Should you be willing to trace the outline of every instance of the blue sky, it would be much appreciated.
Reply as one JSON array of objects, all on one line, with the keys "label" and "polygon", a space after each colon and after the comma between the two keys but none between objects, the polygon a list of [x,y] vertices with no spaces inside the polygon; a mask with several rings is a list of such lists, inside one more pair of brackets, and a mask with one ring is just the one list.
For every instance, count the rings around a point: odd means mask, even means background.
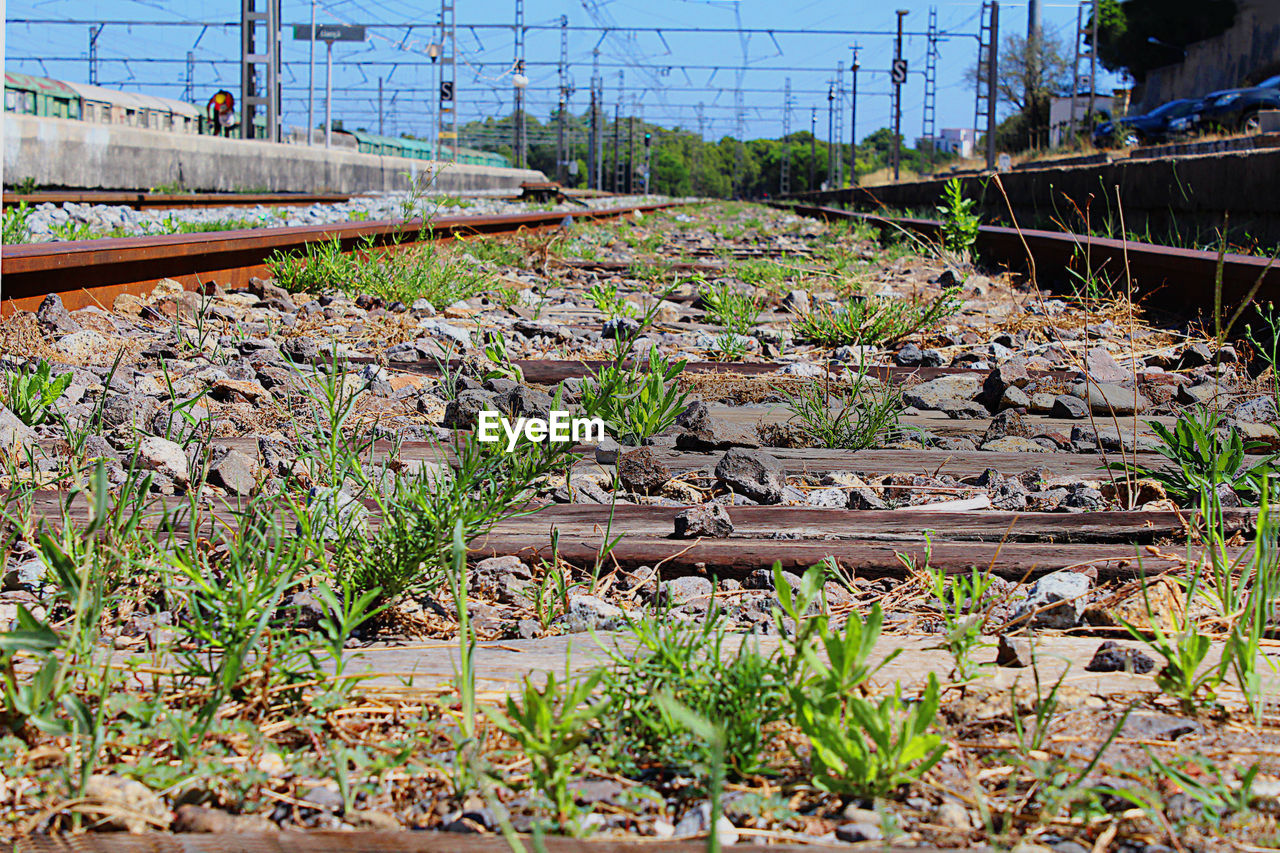
[{"label": "blue sky", "polygon": [[[893,37],[879,35],[801,34],[753,35],[744,40],[736,33],[609,34],[569,31],[568,54],[576,91],[570,102],[576,112],[587,108],[592,49],[599,42],[606,105],[611,111],[619,92],[618,71],[623,73],[624,115],[633,111],[651,122],[697,130],[699,103],[708,139],[734,133],[734,88],[739,72],[718,66],[748,65],[741,74],[748,137],[775,136],[782,130],[785,79],[792,83],[791,128],[807,128],[816,106],[818,138],[827,138],[827,84],[843,61],[847,86],[852,41],[860,44],[858,136],[890,124],[889,67],[893,52]],[[556,102],[560,15],[567,15],[570,26],[692,27],[854,31],[892,31],[897,8],[907,11],[905,48],[912,73],[903,93],[903,133],[911,140],[921,132],[928,9],[936,8],[940,30],[951,35],[939,45],[937,128],[972,125],[974,94],[965,77],[975,60],[981,0],[870,2],[866,0],[750,0],[709,2],[690,0],[526,0],[525,25],[552,27],[527,33],[529,113],[545,118]],[[110,24],[99,35],[100,84],[177,98],[184,92],[186,51],[195,55],[195,100],[202,103],[221,86],[239,94],[238,26],[221,26],[238,18],[236,0],[8,0],[6,11],[6,69],[88,82],[88,20],[163,21],[181,25]],[[377,128],[377,79],[383,76],[385,131],[425,133],[432,123],[434,77],[426,51],[439,9],[438,3],[403,0],[318,0],[317,22],[377,24],[366,44],[335,44],[334,115],[351,127]],[[462,120],[510,112],[514,1],[458,0],[459,106]],[[284,87],[286,125],[305,125],[308,70],[307,45],[286,33]],[[1077,5],[1051,1],[1044,6],[1044,25],[1070,41]],[[1001,32],[1026,32],[1026,6],[1021,3],[1001,3]],[[307,23],[311,0],[283,0],[284,23]],[[316,50],[316,121],[322,116],[323,46]]]}]

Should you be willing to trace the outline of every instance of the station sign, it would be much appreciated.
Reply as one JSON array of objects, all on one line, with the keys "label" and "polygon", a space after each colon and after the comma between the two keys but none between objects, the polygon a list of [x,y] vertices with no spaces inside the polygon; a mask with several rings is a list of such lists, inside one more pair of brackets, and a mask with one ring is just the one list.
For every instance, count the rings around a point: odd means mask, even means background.
[{"label": "station sign", "polygon": [[310,25],[293,25],[294,40],[319,40],[331,42],[337,41],[350,42],[362,42],[366,40],[365,27],[361,26],[354,26],[325,24],[315,26],[314,39],[309,39]]}]

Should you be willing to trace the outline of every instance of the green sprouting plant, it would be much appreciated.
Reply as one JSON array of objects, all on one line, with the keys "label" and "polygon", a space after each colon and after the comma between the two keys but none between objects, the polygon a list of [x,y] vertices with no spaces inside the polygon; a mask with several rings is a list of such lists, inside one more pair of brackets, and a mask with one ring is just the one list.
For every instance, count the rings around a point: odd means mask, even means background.
[{"label": "green sprouting plant", "polygon": [[1256,762],[1239,775],[1238,784],[1231,784],[1224,779],[1220,770],[1199,756],[1179,758],[1168,762],[1164,761],[1150,749],[1144,747],[1154,767],[1163,778],[1173,781],[1187,794],[1204,806],[1210,819],[1222,820],[1233,814],[1248,812],[1251,808],[1254,796],[1253,785],[1261,768]]},{"label": "green sprouting plant", "polygon": [[734,289],[727,282],[719,285],[706,284],[698,292],[710,321],[733,333],[745,334],[755,326],[762,308],[761,301],[753,294],[742,293]]},{"label": "green sprouting plant", "polygon": [[92,239],[96,236],[92,224],[85,222],[75,222],[69,221],[51,224],[50,231],[57,240],[64,241],[76,241]]},{"label": "green sprouting plant", "polygon": [[513,267],[521,269],[527,268],[528,256],[524,249],[511,240],[492,237],[477,237],[458,242],[457,249],[470,255],[477,260],[499,266]]},{"label": "green sprouting plant", "polygon": [[466,557],[466,540],[463,522],[460,518],[452,525],[445,577],[455,609],[458,626],[458,649],[459,659],[455,675],[460,703],[459,732],[461,736],[456,748],[454,767],[455,790],[460,792],[466,789],[475,775],[474,766],[478,759],[476,752],[476,723],[477,707],[475,664],[476,635],[470,624],[467,598],[469,585]]},{"label": "green sprouting plant", "polygon": [[681,770],[709,764],[708,742],[694,733],[656,697],[664,694],[704,718],[716,720],[724,734],[724,763],[737,779],[765,770],[769,725],[786,717],[785,692],[790,664],[777,654],[763,655],[751,639],[743,636],[736,650],[732,650],[733,640],[715,615],[689,626],[668,620],[662,612],[628,621],[638,647],[633,654],[611,649],[612,663],[601,685],[608,708],[601,718],[602,738],[609,746],[615,763],[623,769],[655,765]]},{"label": "green sprouting plant", "polygon": [[18,205],[4,209],[2,219],[2,230],[0,238],[4,245],[26,243],[31,239],[29,220],[32,213],[30,206],[26,201],[20,201]]},{"label": "green sprouting plant", "polygon": [[959,178],[952,178],[944,184],[943,204],[938,206],[937,210],[941,217],[943,246],[946,250],[967,257],[971,253],[979,232],[980,218],[973,211],[977,202],[972,199],[966,199],[963,194],[963,184]]},{"label": "green sprouting plant", "polygon": [[68,372],[53,378],[51,364],[42,360],[34,370],[23,369],[5,374],[6,405],[25,424],[33,426],[45,423],[49,418],[53,406],[69,386],[74,374]]},{"label": "green sprouting plant", "polygon": [[715,360],[723,362],[743,361],[748,353],[748,339],[740,335],[732,333],[724,333],[716,337],[709,351]]},{"label": "green sprouting plant", "polygon": [[1157,421],[1147,421],[1160,440],[1154,450],[1174,464],[1151,470],[1130,461],[1109,463],[1108,467],[1126,471],[1139,478],[1151,478],[1160,482],[1169,496],[1184,506],[1191,505],[1203,491],[1214,491],[1221,484],[1229,485],[1245,502],[1255,502],[1266,478],[1276,471],[1274,454],[1246,465],[1246,454],[1261,447],[1260,443],[1245,443],[1238,430],[1226,429],[1220,413],[1198,406],[1190,411],[1181,413],[1172,430]]},{"label": "green sprouting plant", "polygon": [[[185,676],[206,696],[184,741],[198,745],[213,722],[223,702],[244,694],[248,674],[259,673],[271,683],[301,682],[312,669],[310,636],[270,630],[285,593],[304,582],[312,563],[306,538],[283,535],[274,508],[255,498],[242,517],[223,558],[217,560],[194,541],[173,552],[169,558],[173,571],[167,594],[186,605],[187,615],[180,625],[191,642],[175,653]],[[262,641],[268,634],[272,638],[269,644]]]},{"label": "green sprouting plant", "polygon": [[929,567],[927,571],[933,594],[938,600],[943,622],[943,642],[953,659],[956,677],[963,683],[980,677],[984,668],[991,664],[975,661],[974,654],[982,645],[982,631],[986,621],[984,598],[992,583],[991,575],[976,568],[967,575],[956,575],[948,585],[948,577],[944,570]]},{"label": "green sprouting plant", "polygon": [[723,727],[665,694],[660,694],[655,698],[658,704],[668,716],[680,723],[692,734],[709,745],[709,753],[704,772],[708,779],[710,813],[709,818],[710,828],[707,844],[707,853],[718,853],[722,848],[720,836],[720,823],[723,811],[723,792],[725,777],[725,758],[727,746],[727,736]]},{"label": "green sprouting plant", "polygon": [[554,672],[547,672],[545,684],[540,690],[527,675],[524,680],[521,703],[508,696],[504,712],[487,711],[497,728],[514,738],[530,761],[530,776],[535,786],[554,806],[560,829],[568,829],[578,807],[568,789],[572,767],[567,760],[591,734],[589,724],[605,709],[602,703],[589,704],[588,700],[606,672],[599,669],[569,685],[557,682]]},{"label": "green sprouting plant", "polygon": [[1258,305],[1254,308],[1266,330],[1256,337],[1251,323],[1245,325],[1245,336],[1253,346],[1258,356],[1269,369],[1272,400],[1280,408],[1280,317],[1277,313],[1273,302],[1268,302],[1264,305]]},{"label": "green sprouting plant", "polygon": [[857,451],[896,438],[901,432],[900,416],[903,407],[901,391],[888,383],[877,383],[868,377],[866,365],[862,363],[855,371],[850,370],[848,382],[833,382],[829,374],[819,383],[804,382],[793,392],[784,392],[785,405],[791,414],[790,421],[796,425],[807,442],[820,447]]},{"label": "green sprouting plant", "polygon": [[499,378],[508,379],[523,384],[524,380],[522,369],[511,360],[507,347],[505,336],[498,332],[484,335],[484,353],[494,367],[482,376],[482,381],[492,378]]},{"label": "green sprouting plant", "polygon": [[927,733],[935,718],[939,702],[937,676],[930,672],[927,686],[917,701],[908,705],[903,702],[900,684],[893,693],[877,702],[853,695],[843,704],[838,697],[813,695],[799,686],[791,689],[796,724],[809,740],[812,751],[810,760],[815,788],[844,796],[873,797],[886,795],[915,780],[940,760],[947,747],[940,735]]},{"label": "green sprouting plant", "polygon": [[942,295],[929,302],[879,298],[853,300],[839,306],[823,305],[797,318],[793,327],[797,336],[826,346],[853,345],[888,346],[914,333],[930,329],[960,309],[959,288],[948,288]]},{"label": "green sprouting plant", "polygon": [[784,657],[793,669],[788,691],[791,716],[810,742],[814,786],[831,793],[853,796],[882,796],[914,780],[940,759],[946,747],[939,735],[927,733],[938,708],[938,682],[933,674],[921,698],[907,708],[898,686],[893,694],[876,703],[862,696],[858,688],[899,653],[897,649],[873,667],[869,662],[882,629],[883,615],[877,603],[865,620],[851,613],[841,632],[832,629],[826,612],[812,612],[821,598],[826,571],[822,564],[810,568],[793,591],[775,563],[775,587],[780,607],[776,614],[781,630],[785,618],[795,623],[793,636],[783,642]]},{"label": "green sprouting plant", "polygon": [[1165,665],[1155,674],[1155,682],[1162,691],[1178,701],[1186,713],[1194,713],[1201,708],[1212,706],[1217,703],[1217,689],[1222,683],[1231,664],[1233,647],[1229,644],[1224,648],[1217,664],[1200,671],[1212,648],[1212,637],[1201,632],[1194,616],[1196,598],[1199,594],[1203,566],[1197,566],[1185,583],[1185,603],[1174,617],[1177,623],[1172,633],[1166,632],[1152,606],[1147,584],[1142,587],[1147,617],[1146,625],[1139,627],[1121,618],[1122,624],[1135,639],[1146,644],[1165,660]]},{"label": "green sprouting plant", "polygon": [[624,366],[621,357],[599,368],[581,388],[582,408],[588,415],[601,418],[610,433],[622,444],[639,445],[671,426],[686,404],[687,394],[678,388],[676,381],[688,360],[671,362],[662,357],[656,346],[650,348],[647,363]]},{"label": "green sprouting plant", "polygon": [[[490,283],[484,272],[458,259],[446,255],[445,250],[433,242],[421,242],[405,247],[379,248],[373,237],[367,237],[349,254],[345,254],[338,238],[307,244],[301,251],[272,253],[266,263],[278,285],[289,291],[315,293],[339,292],[349,295],[368,294],[407,304],[424,297],[434,305],[445,305],[485,289]],[[410,233],[398,233],[394,238],[402,242],[413,238]]]},{"label": "green sprouting plant", "polygon": [[619,293],[617,284],[596,282],[584,294],[585,298],[598,310],[605,314],[608,318],[633,317],[639,312],[636,306],[624,300]]}]

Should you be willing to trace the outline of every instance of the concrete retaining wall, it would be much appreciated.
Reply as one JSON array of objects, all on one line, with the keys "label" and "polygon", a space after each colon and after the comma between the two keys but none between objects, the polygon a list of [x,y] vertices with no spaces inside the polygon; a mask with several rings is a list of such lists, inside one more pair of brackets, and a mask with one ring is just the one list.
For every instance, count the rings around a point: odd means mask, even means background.
[{"label": "concrete retaining wall", "polygon": [[1145,112],[1173,98],[1195,98],[1217,90],[1246,86],[1280,70],[1280,0],[1250,0],[1240,3],[1235,24],[1220,35],[1188,45],[1183,62],[1151,70],[1142,85],[1141,104],[1135,104],[1135,112]]},{"label": "concrete retaining wall", "polygon": [[464,164],[453,164],[292,145],[170,133],[4,113],[4,182],[11,186],[31,177],[39,187],[139,191],[159,186],[177,186],[194,191],[345,192],[405,190],[423,174],[436,176],[431,189],[453,193],[487,190],[518,190],[521,181],[546,181],[542,172]]},{"label": "concrete retaining wall", "polygon": [[[1094,232],[1104,232],[1109,219],[1115,236],[1120,236],[1120,207],[1127,232],[1143,234],[1149,231],[1157,242],[1179,234],[1178,243],[1212,244],[1227,211],[1232,237],[1241,242],[1246,236],[1263,242],[1280,243],[1280,148],[1147,160],[1118,160],[1109,164],[1017,171],[1001,174],[1001,182],[1021,227],[1059,229],[1054,219],[1071,231],[1082,232],[1086,226],[1075,210],[1088,208]],[[817,204],[838,204],[869,211],[885,208],[914,211],[935,219],[934,207],[941,202],[945,178],[796,196]],[[1009,208],[996,185],[983,177],[962,177],[967,197],[978,198],[986,222],[1009,224]]]}]

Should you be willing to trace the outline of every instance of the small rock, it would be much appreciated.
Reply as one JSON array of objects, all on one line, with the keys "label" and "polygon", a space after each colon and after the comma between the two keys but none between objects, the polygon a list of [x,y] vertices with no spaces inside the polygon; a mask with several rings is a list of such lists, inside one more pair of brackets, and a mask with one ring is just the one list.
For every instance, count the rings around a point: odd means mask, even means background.
[{"label": "small rock", "polygon": [[43,331],[59,334],[68,334],[82,330],[81,325],[72,318],[59,295],[53,292],[44,298],[36,311],[36,317]]},{"label": "small rock", "polygon": [[1095,414],[1125,416],[1144,413],[1151,405],[1144,395],[1131,388],[1113,384],[1099,384],[1082,382],[1071,385],[1071,395],[1085,401]]},{"label": "small rock", "polygon": [[810,295],[807,290],[799,289],[793,289],[786,294],[781,301],[781,306],[783,310],[791,313],[800,314],[810,313],[812,307],[812,303]]},{"label": "small rock", "polygon": [[1031,379],[1027,371],[1027,360],[1020,356],[1014,356],[993,369],[984,380],[982,388],[982,400],[990,409],[995,410],[1006,393],[1011,389],[1023,389],[1030,384]]},{"label": "small rock", "polygon": [[180,833],[261,833],[278,831],[279,827],[269,819],[256,815],[234,815],[222,810],[186,803],[175,810],[170,830]]},{"label": "small rock", "polygon": [[662,582],[659,586],[660,594],[665,602],[669,602],[675,605],[679,605],[694,602],[706,602],[712,594],[713,588],[712,582],[707,578],[692,576],[688,576]]},{"label": "small rock", "polygon": [[643,447],[622,454],[618,460],[617,467],[619,478],[623,486],[630,491],[647,495],[656,493],[671,477],[670,472],[649,447]]},{"label": "small rock", "polygon": [[781,501],[783,489],[786,485],[785,470],[781,462],[771,455],[759,450],[731,448],[715,467],[715,475],[719,484],[737,494],[743,495],[762,504],[775,504]]},{"label": "small rock", "polygon": [[913,343],[907,343],[895,354],[894,359],[896,365],[904,367],[912,367],[919,366],[923,359],[923,355],[919,347]]},{"label": "small rock", "polygon": [[1034,661],[1033,654],[1033,642],[1027,637],[1011,637],[1002,633],[999,637],[996,662],[998,666],[1012,668],[1023,668],[1032,666]]},{"label": "small rock", "polygon": [[1044,576],[1035,582],[1026,599],[1016,607],[1011,621],[1016,624],[1029,619],[1032,627],[1064,629],[1074,627],[1078,624],[1086,603],[1084,598],[1091,589],[1092,582],[1088,574],[1063,570]]},{"label": "small rock", "polygon": [[695,538],[699,537],[724,538],[733,532],[734,528],[728,513],[721,504],[713,502],[696,506],[682,511],[675,516],[674,525],[676,538]]},{"label": "small rock", "polygon": [[1088,417],[1089,411],[1087,404],[1079,398],[1069,395],[1059,395],[1054,398],[1049,413],[1049,417],[1064,419],[1083,419]]},{"label": "small rock", "polygon": [[225,489],[232,494],[245,497],[251,494],[257,485],[258,467],[254,459],[237,450],[231,450],[210,464],[208,475],[209,482]]},{"label": "small rock", "polygon": [[835,833],[837,840],[848,843],[854,843],[866,841],[874,841],[883,839],[883,832],[877,824],[859,822],[843,824],[836,828]]},{"label": "small rock", "polygon": [[491,392],[478,389],[467,389],[459,392],[454,400],[449,401],[445,409],[442,425],[447,428],[458,429],[471,429],[477,427],[480,411],[498,411],[495,395]]},{"label": "small rock", "polygon": [[318,810],[341,813],[344,808],[345,804],[339,791],[326,785],[315,785],[308,788],[301,788],[298,793],[298,799],[306,802],[309,806]]},{"label": "small rock", "polygon": [[17,455],[20,459],[23,452],[36,438],[34,431],[24,423],[7,407],[0,405],[0,448],[17,451]]},{"label": "small rock", "polygon": [[1105,641],[1098,647],[1089,663],[1085,667],[1085,671],[1094,672],[1131,672],[1139,674],[1148,674],[1154,667],[1154,660],[1140,650],[1121,646],[1113,641]]},{"label": "small rock", "polygon": [[924,410],[942,410],[962,404],[976,401],[983,387],[983,378],[976,374],[956,374],[941,377],[904,389],[904,402],[909,406]]},{"label": "small rock", "polygon": [[1120,736],[1140,740],[1160,740],[1173,741],[1188,734],[1203,732],[1203,726],[1196,721],[1176,716],[1151,712],[1134,712],[1129,715],[1120,731]]},{"label": "small rock", "polygon": [[1209,365],[1214,361],[1212,350],[1206,342],[1194,342],[1185,346],[1180,352],[1175,370],[1186,370]]},{"label": "small rock", "polygon": [[1132,381],[1134,377],[1132,373],[1120,366],[1106,349],[1101,347],[1095,347],[1087,351],[1085,358],[1085,368],[1088,379],[1091,383],[1104,384],[1112,384]]},{"label": "small rock", "polygon": [[980,445],[984,445],[989,442],[1008,437],[1031,438],[1031,432],[1018,412],[1011,410],[1005,410],[995,416],[981,438]]},{"label": "small rock", "polygon": [[135,833],[167,829],[171,821],[171,813],[160,798],[140,782],[116,775],[95,774],[90,776],[82,794],[83,800],[79,810],[97,824],[98,828]]},{"label": "small rock", "polygon": [[1280,416],[1277,412],[1275,401],[1271,396],[1261,396],[1237,405],[1231,410],[1231,416],[1235,419],[1240,421],[1263,424],[1273,424],[1280,420]]},{"label": "small rock", "polygon": [[939,806],[933,817],[932,822],[937,825],[960,830],[967,830],[973,828],[967,809],[961,804],[947,800]]},{"label": "small rock", "polygon": [[144,436],[139,441],[134,459],[140,468],[156,472],[169,478],[180,485],[186,485],[189,480],[189,463],[183,448],[174,442],[155,436]]}]

